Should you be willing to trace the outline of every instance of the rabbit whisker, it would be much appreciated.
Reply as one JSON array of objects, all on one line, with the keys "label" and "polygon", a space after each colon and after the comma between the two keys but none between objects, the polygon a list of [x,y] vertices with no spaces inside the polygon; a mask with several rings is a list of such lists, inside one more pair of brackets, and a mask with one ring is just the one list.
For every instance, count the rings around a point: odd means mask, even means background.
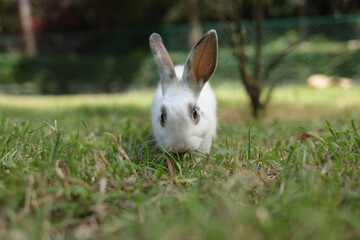
[{"label": "rabbit whisker", "polygon": [[152,139],[145,142],[147,143],[151,143],[156,142],[156,138],[154,138]]}]

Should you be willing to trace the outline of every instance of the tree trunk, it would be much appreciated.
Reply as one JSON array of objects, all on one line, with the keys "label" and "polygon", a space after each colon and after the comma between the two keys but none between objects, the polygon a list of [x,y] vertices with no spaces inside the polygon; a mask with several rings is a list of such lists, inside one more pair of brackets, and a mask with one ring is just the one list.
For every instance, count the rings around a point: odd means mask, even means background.
[{"label": "tree trunk", "polygon": [[[358,27],[359,23],[354,22],[352,23],[351,24],[351,28],[352,36],[350,36],[354,39],[358,39]],[[357,13],[358,5],[359,5],[358,0],[351,0],[351,6],[350,4],[352,11],[349,13],[353,14],[356,14]]]},{"label": "tree trunk", "polygon": [[300,19],[300,23],[299,30],[301,38],[301,42],[304,43],[307,35],[307,26],[305,24],[306,11],[306,7],[307,1],[305,0],[299,0],[298,3],[298,15]]},{"label": "tree trunk", "polygon": [[243,66],[239,60],[240,66],[240,73],[242,82],[248,95],[250,99],[252,110],[252,116],[256,119],[257,119],[259,115],[259,111],[265,106],[260,101],[261,92],[261,88],[259,84],[253,79],[251,75],[246,68],[244,64]]},{"label": "tree trunk", "polygon": [[33,28],[31,13],[31,6],[29,2],[29,0],[18,0],[18,2],[20,17],[23,34],[25,45],[25,51],[27,55],[31,56],[35,55],[37,51],[36,46],[34,33]]},{"label": "tree trunk", "polygon": [[195,45],[202,35],[202,32],[200,24],[199,14],[197,6],[198,4],[198,0],[188,0],[189,17],[189,21],[191,28],[189,35],[188,43],[190,48]]},{"label": "tree trunk", "polygon": [[249,96],[250,96],[251,103],[252,109],[252,115],[256,120],[259,116],[259,114],[260,110],[265,106],[260,102],[260,97],[261,91],[258,87],[248,86],[246,88]]},{"label": "tree trunk", "polygon": [[255,0],[254,3],[254,15],[256,34],[256,46],[255,50],[254,67],[254,74],[253,74],[255,81],[259,83],[260,84],[262,84],[261,73],[260,74],[261,68],[262,47],[263,33],[263,1],[261,0]]},{"label": "tree trunk", "polygon": [[[252,74],[248,69],[248,60],[246,56],[246,30],[243,25],[243,0],[231,0],[227,1],[223,0],[219,2],[221,7],[217,7],[217,15],[223,27],[225,32],[228,36],[233,48],[234,55],[239,65],[240,78],[245,88],[247,94],[250,100],[253,118],[258,118],[260,111],[265,109],[271,97],[272,92],[275,86],[276,82],[272,82],[264,95],[263,86],[269,78],[270,72],[275,69],[300,41],[301,40],[292,40],[283,50],[280,54],[276,56],[265,66],[264,62],[261,61],[263,54],[262,47],[264,28],[264,4],[265,0],[253,0],[253,12],[255,24],[255,52],[253,70]],[[231,16],[234,21],[234,25],[232,27],[228,22],[226,16]],[[306,0],[298,0],[302,2]]]}]

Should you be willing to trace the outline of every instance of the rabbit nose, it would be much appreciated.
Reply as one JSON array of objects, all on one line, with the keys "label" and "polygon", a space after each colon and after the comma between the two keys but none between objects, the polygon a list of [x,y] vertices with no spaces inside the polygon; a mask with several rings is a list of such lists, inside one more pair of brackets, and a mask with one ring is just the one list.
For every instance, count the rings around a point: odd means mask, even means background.
[{"label": "rabbit nose", "polygon": [[176,145],[174,150],[179,153],[183,153],[187,151],[188,149],[186,145],[187,144],[181,143]]}]

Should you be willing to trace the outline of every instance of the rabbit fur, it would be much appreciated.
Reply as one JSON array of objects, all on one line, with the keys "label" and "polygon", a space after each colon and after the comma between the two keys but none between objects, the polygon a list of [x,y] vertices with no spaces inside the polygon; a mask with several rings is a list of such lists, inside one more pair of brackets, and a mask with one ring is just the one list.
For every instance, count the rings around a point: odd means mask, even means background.
[{"label": "rabbit fur", "polygon": [[160,78],[160,83],[155,93],[151,109],[151,117],[153,132],[157,143],[160,148],[167,151],[180,153],[197,151],[203,153],[209,153],[212,142],[216,135],[217,118],[216,117],[216,100],[215,95],[210,86],[209,80],[214,72],[217,64],[217,56],[218,42],[217,35],[215,30],[210,30],[204,35],[192,49],[189,54],[182,71],[181,66],[177,66],[175,71],[173,63],[162,41],[161,36],[154,32],[150,37],[150,47],[159,70]]}]

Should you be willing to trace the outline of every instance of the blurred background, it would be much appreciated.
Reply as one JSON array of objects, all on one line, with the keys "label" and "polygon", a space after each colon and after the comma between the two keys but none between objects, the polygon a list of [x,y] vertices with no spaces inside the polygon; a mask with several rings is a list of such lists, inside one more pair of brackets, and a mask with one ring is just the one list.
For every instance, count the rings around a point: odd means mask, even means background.
[{"label": "blurred background", "polygon": [[[216,84],[227,82],[238,82],[241,77],[237,52],[238,43],[242,41],[246,54],[248,69],[265,68],[275,61],[276,65],[269,74],[265,73],[268,83],[275,82],[279,84],[306,84],[309,77],[319,73],[324,77],[347,78],[353,85],[360,79],[360,17],[359,10],[360,4],[358,0],[267,0],[241,1],[241,7],[235,11],[227,7],[236,6],[239,1],[183,0],[144,0],[122,1],[98,0],[0,0],[0,92],[20,94],[60,94],[114,92],[121,92],[128,89],[155,86],[159,79],[156,66],[148,46],[148,39],[151,33],[159,32],[175,64],[183,64],[192,45],[209,29],[216,29],[219,37],[219,56],[218,67],[212,81]],[[236,30],[241,20],[241,33],[234,31],[230,34],[228,30]],[[293,45],[291,51],[286,52],[289,41]],[[276,58],[285,53],[278,63]],[[261,42],[261,54],[257,51]]]}]

